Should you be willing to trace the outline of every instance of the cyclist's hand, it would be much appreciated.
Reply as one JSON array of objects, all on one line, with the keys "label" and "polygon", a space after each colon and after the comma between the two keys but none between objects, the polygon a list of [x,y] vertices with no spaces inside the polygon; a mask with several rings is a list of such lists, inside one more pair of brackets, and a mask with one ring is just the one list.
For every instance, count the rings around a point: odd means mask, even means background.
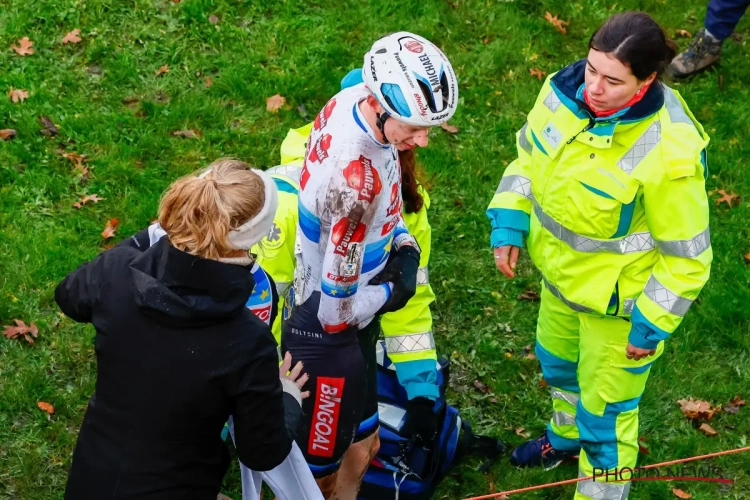
[{"label": "cyclist's hand", "polygon": [[496,266],[507,278],[512,279],[515,275],[514,270],[516,266],[520,249],[517,246],[507,245],[500,247],[494,249],[494,257]]}]

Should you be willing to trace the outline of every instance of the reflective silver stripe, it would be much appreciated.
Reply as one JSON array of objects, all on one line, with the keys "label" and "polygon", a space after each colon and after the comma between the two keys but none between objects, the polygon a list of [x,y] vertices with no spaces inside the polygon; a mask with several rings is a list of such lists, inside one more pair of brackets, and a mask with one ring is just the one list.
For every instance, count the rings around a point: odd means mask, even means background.
[{"label": "reflective silver stripe", "polygon": [[560,240],[564,242],[577,251],[590,253],[601,252],[624,254],[649,251],[655,248],[654,240],[649,232],[632,233],[622,238],[606,240],[593,239],[579,235],[566,228],[545,213],[539,204],[534,202],[534,212],[542,226]]},{"label": "reflective silver stripe", "polygon": [[276,282],[276,288],[277,292],[280,297],[283,297],[289,289],[292,283],[290,282]]},{"label": "reflective silver stripe", "polygon": [[577,394],[564,391],[558,389],[552,388],[551,391],[551,397],[554,399],[562,400],[573,406],[577,406],[580,396]]},{"label": "reflective silver stripe", "polygon": [[574,416],[566,412],[558,411],[554,411],[552,419],[555,425],[559,426],[572,425],[576,425],[576,420]]},{"label": "reflective silver stripe", "polygon": [[685,315],[693,302],[692,300],[679,296],[664,286],[651,274],[644,289],[644,293],[654,302],[670,313],[681,317]]},{"label": "reflective silver stripe", "polygon": [[532,200],[531,180],[526,177],[519,175],[509,175],[503,177],[495,193],[509,192],[513,192]]},{"label": "reflective silver stripe", "polygon": [[281,165],[268,168],[265,173],[278,175],[286,177],[293,181],[294,183],[299,184],[301,175],[302,168],[300,166],[292,165]]},{"label": "reflective silver stripe", "polygon": [[583,305],[572,302],[565,298],[559,290],[553,285],[543,276],[543,280],[546,286],[550,292],[570,308],[577,312],[592,313],[594,312],[594,310]]},{"label": "reflective silver stripe", "polygon": [[624,314],[632,314],[635,303],[635,299],[625,299],[624,302],[623,306],[623,310]]},{"label": "reflective silver stripe", "polygon": [[531,155],[533,151],[533,147],[526,135],[526,133],[528,126],[528,122],[526,122],[522,128],[519,133],[519,144],[524,151],[528,154]]},{"label": "reflective silver stripe", "polygon": [[657,247],[661,254],[679,257],[694,258],[698,256],[711,247],[710,236],[710,231],[707,227],[703,232],[688,240],[656,240]]},{"label": "reflective silver stripe", "polygon": [[393,354],[416,352],[435,349],[435,344],[432,331],[428,332],[390,337],[386,337],[387,349],[388,353]]},{"label": "reflective silver stripe", "polygon": [[425,266],[418,269],[417,276],[417,285],[425,285],[429,284],[429,272],[428,267]]},{"label": "reflective silver stripe", "polygon": [[663,85],[665,103],[671,122],[676,123],[682,122],[694,125],[694,123],[684,109],[682,104],[673,90],[665,85]]},{"label": "reflective silver stripe", "polygon": [[621,159],[617,164],[626,174],[630,173],[661,139],[661,123],[657,121],[650,126]]},{"label": "reflective silver stripe", "polygon": [[[625,500],[628,496],[631,484],[630,482],[622,482],[618,483],[610,482],[606,482],[605,476],[595,478],[596,482],[592,479],[578,482],[577,492],[593,500]],[[579,478],[588,476],[579,470]]]},{"label": "reflective silver stripe", "polygon": [[561,102],[553,88],[547,96],[543,101],[544,105],[554,113],[558,108],[561,104]]}]

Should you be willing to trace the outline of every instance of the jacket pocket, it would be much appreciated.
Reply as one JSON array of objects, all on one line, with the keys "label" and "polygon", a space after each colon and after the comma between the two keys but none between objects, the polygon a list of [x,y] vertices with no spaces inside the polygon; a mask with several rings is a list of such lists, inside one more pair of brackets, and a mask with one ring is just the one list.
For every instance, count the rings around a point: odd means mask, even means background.
[{"label": "jacket pocket", "polygon": [[638,190],[638,183],[627,177],[618,179],[614,174],[601,170],[592,173],[586,172],[574,174],[570,180],[568,192],[569,210],[567,226],[573,231],[582,235],[600,239],[609,239],[626,235],[632,216],[635,198]]},{"label": "jacket pocket", "polygon": [[639,397],[643,394],[652,364],[662,355],[664,348],[664,343],[660,342],[654,355],[636,361],[626,358],[627,341],[621,343],[619,342],[608,345],[606,359],[602,372],[599,376],[599,381],[597,390],[600,397],[608,403],[618,403]]}]

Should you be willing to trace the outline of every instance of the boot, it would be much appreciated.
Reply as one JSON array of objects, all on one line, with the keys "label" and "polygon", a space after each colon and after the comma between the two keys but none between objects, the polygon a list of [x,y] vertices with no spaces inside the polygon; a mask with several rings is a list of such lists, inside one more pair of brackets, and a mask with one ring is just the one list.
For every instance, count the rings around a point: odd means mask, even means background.
[{"label": "boot", "polygon": [[720,59],[722,42],[707,34],[705,29],[701,29],[696,34],[687,49],[676,56],[672,61],[668,68],[668,73],[674,78],[684,78],[706,69]]}]

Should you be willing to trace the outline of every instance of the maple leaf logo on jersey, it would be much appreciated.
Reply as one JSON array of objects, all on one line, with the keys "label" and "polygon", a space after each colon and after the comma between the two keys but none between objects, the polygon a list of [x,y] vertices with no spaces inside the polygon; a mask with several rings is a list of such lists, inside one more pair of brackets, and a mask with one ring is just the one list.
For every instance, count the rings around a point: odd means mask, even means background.
[{"label": "maple leaf logo on jersey", "polygon": [[358,200],[367,200],[368,204],[372,202],[376,195],[380,193],[382,186],[377,170],[373,168],[371,160],[360,154],[359,159],[351,161],[343,172],[349,187],[358,191]]},{"label": "maple leaf logo on jersey", "polygon": [[314,123],[314,130],[320,130],[326,126],[327,122],[331,115],[333,110],[336,105],[336,99],[334,98],[329,101],[316,117]]},{"label": "maple leaf logo on jersey", "polygon": [[328,151],[331,145],[332,136],[329,134],[322,135],[311,149],[308,159],[312,162],[321,162],[328,157]]},{"label": "maple leaf logo on jersey", "polygon": [[351,243],[361,243],[364,239],[366,232],[366,225],[348,218],[344,217],[332,227],[331,234],[331,240],[335,245],[334,253],[345,256]]},{"label": "maple leaf logo on jersey", "polygon": [[310,174],[307,166],[307,162],[305,162],[301,173],[300,182],[300,187],[304,190],[307,183],[310,177]]}]

